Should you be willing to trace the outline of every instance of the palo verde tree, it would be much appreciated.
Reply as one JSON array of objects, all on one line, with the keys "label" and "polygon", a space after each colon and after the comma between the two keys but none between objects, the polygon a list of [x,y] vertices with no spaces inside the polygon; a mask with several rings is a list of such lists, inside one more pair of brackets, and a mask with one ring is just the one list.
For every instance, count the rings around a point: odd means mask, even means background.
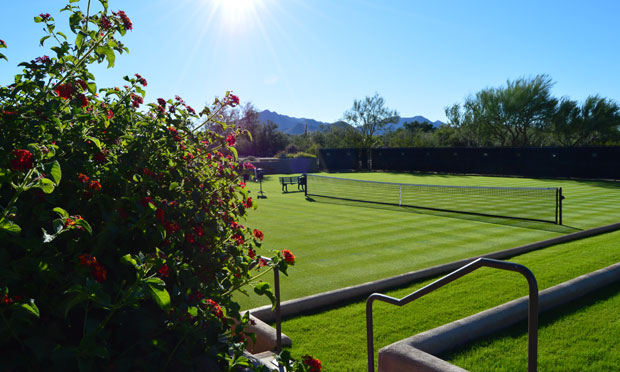
[{"label": "palo verde tree", "polygon": [[558,106],[552,122],[552,133],[555,141],[561,145],[566,146],[604,145],[618,141],[620,134],[619,130],[620,126],[620,106],[614,101],[596,96],[589,96],[580,107],[577,102],[569,99],[562,99]]},{"label": "palo verde tree", "polygon": [[377,142],[376,135],[383,131],[389,125],[398,121],[399,117],[398,112],[390,109],[386,107],[384,98],[375,93],[372,97],[367,96],[362,100],[354,100],[353,107],[345,112],[343,120],[357,129],[358,144],[363,148],[368,150],[369,169],[372,169],[372,161],[370,149],[376,146]]},{"label": "palo verde tree", "polygon": [[460,127],[473,145],[527,146],[538,145],[545,141],[545,133],[548,129],[554,116],[557,100],[551,96],[552,81],[548,75],[538,75],[532,79],[522,78],[509,82],[503,87],[484,89],[474,95],[467,98],[462,106],[455,104],[446,109],[446,114],[451,125]]}]

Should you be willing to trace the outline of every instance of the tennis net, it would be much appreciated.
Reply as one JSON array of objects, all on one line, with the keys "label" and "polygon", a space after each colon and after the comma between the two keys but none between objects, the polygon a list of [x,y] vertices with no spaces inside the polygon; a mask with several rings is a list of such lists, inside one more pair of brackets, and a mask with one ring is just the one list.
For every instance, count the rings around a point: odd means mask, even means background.
[{"label": "tennis net", "polygon": [[562,188],[508,187],[462,186],[427,185],[417,184],[406,184],[348,179],[308,174],[307,178],[306,195],[370,203],[393,205],[498,217],[502,217],[541,221],[562,224]]}]

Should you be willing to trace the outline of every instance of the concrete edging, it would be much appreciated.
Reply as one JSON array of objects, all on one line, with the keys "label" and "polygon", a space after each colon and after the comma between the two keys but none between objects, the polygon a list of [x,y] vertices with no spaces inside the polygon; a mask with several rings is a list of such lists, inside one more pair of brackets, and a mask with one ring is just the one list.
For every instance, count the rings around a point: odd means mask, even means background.
[{"label": "concrete edging", "polygon": [[[620,223],[616,223],[569,234],[521,246],[466,259],[456,261],[379,280],[325,292],[309,296],[282,302],[281,307],[281,316],[290,316],[299,314],[303,312],[337,304],[346,301],[408,284],[420,279],[424,279],[451,272],[481,257],[497,259],[502,259],[544,248],[552,245],[564,243],[609,232],[620,229]],[[251,314],[265,322],[275,322],[275,315],[270,304],[249,310]]]},{"label": "concrete edging", "polygon": [[[490,309],[399,341],[379,350],[379,372],[413,371],[451,372],[466,371],[435,356],[496,332],[509,327],[528,318],[528,295]],[[539,312],[543,312],[568,303],[613,283],[620,281],[620,262],[607,267],[562,283],[539,292]]]}]

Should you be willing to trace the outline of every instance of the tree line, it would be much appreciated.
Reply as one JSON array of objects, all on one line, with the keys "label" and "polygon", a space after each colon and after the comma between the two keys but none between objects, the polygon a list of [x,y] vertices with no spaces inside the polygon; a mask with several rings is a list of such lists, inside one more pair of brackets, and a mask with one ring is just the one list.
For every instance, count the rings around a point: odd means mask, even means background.
[{"label": "tree line", "polygon": [[298,135],[289,135],[279,131],[276,124],[272,122],[262,123],[254,106],[250,103],[226,112],[224,119],[248,131],[252,139],[239,139],[239,155],[269,156],[302,153],[317,155],[319,148],[425,147],[479,147],[500,146],[523,147],[558,146],[597,146],[620,145],[620,106],[613,100],[595,95],[591,95],[581,102],[566,97],[556,98],[551,93],[553,82],[548,75],[538,75],[532,78],[522,78],[507,82],[504,86],[487,88],[465,98],[463,102],[450,105],[445,110],[448,123],[435,127],[431,123],[409,122],[398,128],[391,128],[399,119],[398,112],[387,107],[384,98],[376,93],[361,100],[355,100],[351,108],[344,112],[342,119],[334,124],[321,126],[319,130]]}]

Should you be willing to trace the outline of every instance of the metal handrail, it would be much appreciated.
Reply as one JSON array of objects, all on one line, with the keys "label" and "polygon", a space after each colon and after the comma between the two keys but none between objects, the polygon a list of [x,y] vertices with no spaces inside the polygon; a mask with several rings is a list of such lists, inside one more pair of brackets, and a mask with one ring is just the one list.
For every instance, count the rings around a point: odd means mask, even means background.
[{"label": "metal handrail", "polygon": [[366,303],[368,370],[370,372],[374,372],[374,353],[373,330],[372,303],[376,300],[399,306],[403,306],[449,283],[481,267],[489,267],[521,273],[527,279],[529,287],[528,320],[528,372],[537,372],[537,344],[538,322],[538,288],[536,280],[533,274],[527,267],[515,263],[485,258],[480,258],[472,262],[401,299],[397,299],[393,297],[381,294],[375,293],[369,296]]},{"label": "metal handrail", "polygon": [[[279,354],[282,350],[282,334],[281,325],[280,290],[279,271],[277,267],[273,267],[274,277],[274,293],[276,301],[275,307],[276,325],[276,353]],[[259,260],[255,261],[249,268],[250,270],[256,266],[260,260],[266,260],[264,261],[269,262],[273,261],[270,258],[259,256]]]}]

